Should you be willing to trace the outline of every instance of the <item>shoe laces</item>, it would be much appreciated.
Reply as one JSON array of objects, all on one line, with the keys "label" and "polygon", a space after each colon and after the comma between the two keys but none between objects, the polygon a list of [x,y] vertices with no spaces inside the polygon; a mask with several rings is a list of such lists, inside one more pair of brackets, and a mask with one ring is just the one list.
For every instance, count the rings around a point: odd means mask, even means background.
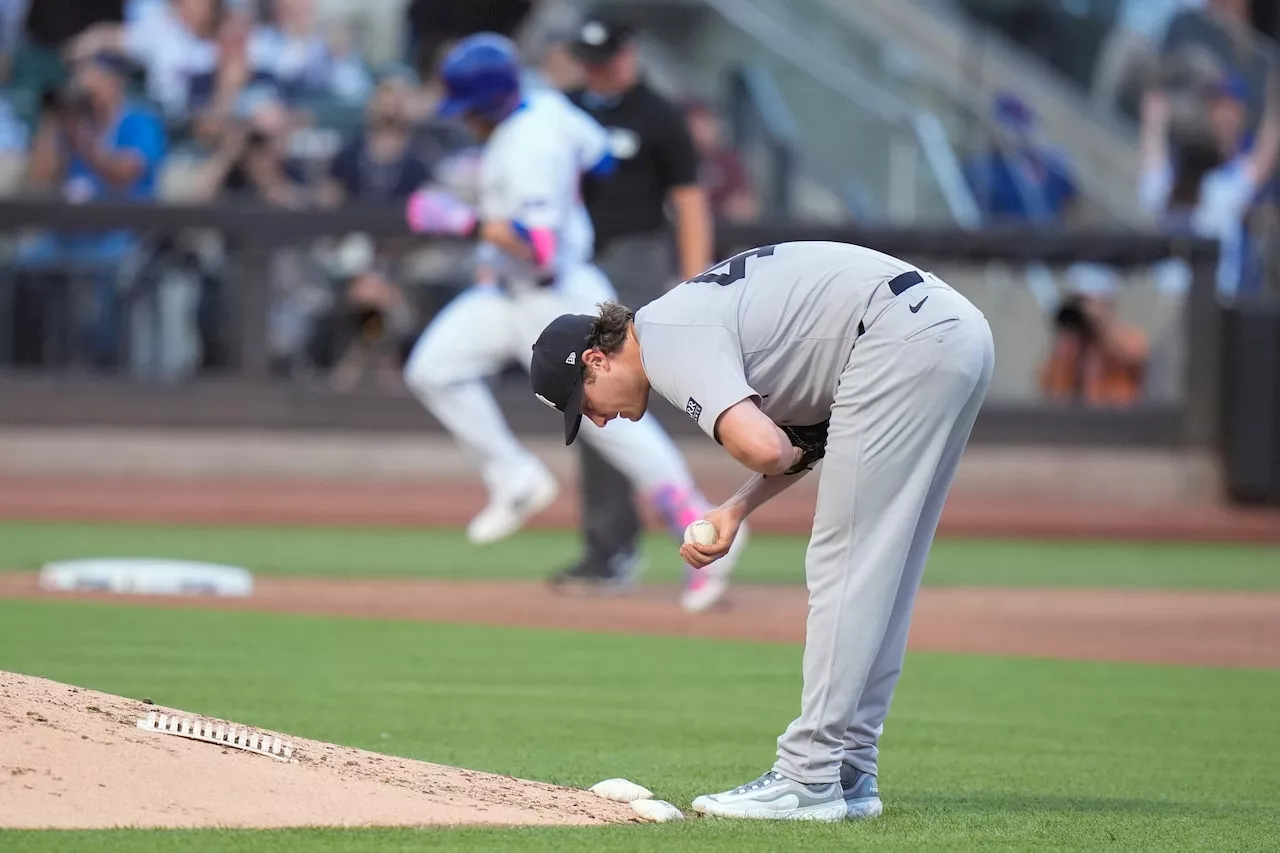
[{"label": "shoe laces", "polygon": [[771,770],[766,772],[756,779],[734,789],[732,793],[739,794],[746,793],[755,790],[761,789],[782,779],[783,777],[775,771]]}]

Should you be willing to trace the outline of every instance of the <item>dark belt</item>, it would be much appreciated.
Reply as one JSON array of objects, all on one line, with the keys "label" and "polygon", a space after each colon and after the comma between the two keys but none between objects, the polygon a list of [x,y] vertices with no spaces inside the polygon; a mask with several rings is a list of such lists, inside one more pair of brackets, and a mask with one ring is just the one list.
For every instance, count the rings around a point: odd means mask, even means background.
[{"label": "dark belt", "polygon": [[[912,270],[900,274],[889,281],[888,286],[895,297],[900,295],[912,287],[923,282],[923,275],[918,271]],[[865,332],[865,325],[860,321],[858,326],[857,333],[860,338]]]},{"label": "dark belt", "polygon": [[891,291],[895,296],[899,296],[907,290],[915,285],[923,282],[923,275],[918,271],[912,270],[903,273],[890,280],[888,284]]}]

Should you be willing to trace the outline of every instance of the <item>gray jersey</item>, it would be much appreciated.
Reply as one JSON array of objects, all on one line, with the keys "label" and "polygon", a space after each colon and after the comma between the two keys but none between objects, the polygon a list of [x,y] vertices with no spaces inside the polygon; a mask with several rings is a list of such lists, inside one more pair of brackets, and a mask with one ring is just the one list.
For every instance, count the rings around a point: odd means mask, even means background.
[{"label": "gray jersey", "polygon": [[713,439],[716,421],[724,411],[746,398],[755,398],[765,413],[777,424],[810,425],[829,418],[840,375],[848,362],[857,331],[878,288],[897,275],[915,268],[902,260],[862,247],[836,242],[792,242],[745,252],[686,282],[638,311],[635,322],[646,372],[654,390],[691,417]]}]

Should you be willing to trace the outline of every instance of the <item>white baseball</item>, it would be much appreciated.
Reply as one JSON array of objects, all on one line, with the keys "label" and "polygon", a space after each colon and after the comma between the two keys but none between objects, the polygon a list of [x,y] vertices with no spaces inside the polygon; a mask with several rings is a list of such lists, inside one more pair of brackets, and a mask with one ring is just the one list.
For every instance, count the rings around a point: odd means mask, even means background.
[{"label": "white baseball", "polygon": [[689,544],[696,544],[704,546],[714,545],[718,540],[718,531],[714,524],[706,520],[697,520],[688,525],[684,533],[684,543]]}]

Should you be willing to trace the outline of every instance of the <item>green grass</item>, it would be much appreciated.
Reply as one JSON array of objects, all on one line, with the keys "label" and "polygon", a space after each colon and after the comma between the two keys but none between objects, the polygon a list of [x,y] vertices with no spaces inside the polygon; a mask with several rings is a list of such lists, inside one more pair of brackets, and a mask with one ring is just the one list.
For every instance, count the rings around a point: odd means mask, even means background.
[{"label": "green grass", "polygon": [[[0,522],[0,569],[35,569],[48,560],[88,556],[144,556],[208,560],[242,565],[257,573],[308,576],[398,577],[536,580],[569,563],[577,554],[577,534],[530,530],[488,548],[470,547],[460,531],[448,529],[290,528],[183,527]],[[1280,548],[1255,546],[1077,542],[1018,542],[941,539],[935,546],[925,581],[931,585],[1157,587],[1257,590],[1280,590]],[[805,537],[756,535],[735,576],[743,582],[802,584]],[[653,535],[645,542],[651,565],[645,576],[649,582],[675,582],[682,566],[669,539]]]},{"label": "green grass", "polygon": [[[228,612],[182,611],[66,603],[0,601],[0,666],[300,735],[440,762],[583,786],[614,774],[631,778],[684,807],[695,794],[740,783],[769,767],[775,737],[797,711],[799,646],[638,637]],[[1166,667],[920,654],[911,656],[882,746],[886,817],[864,825],[790,826],[694,821],[674,826],[561,831],[395,831],[39,833],[0,833],[3,850],[480,850],[611,851],[654,849],[731,851],[972,849],[1261,850],[1280,848],[1280,731],[1273,725],[1280,698],[1280,672]]]}]

